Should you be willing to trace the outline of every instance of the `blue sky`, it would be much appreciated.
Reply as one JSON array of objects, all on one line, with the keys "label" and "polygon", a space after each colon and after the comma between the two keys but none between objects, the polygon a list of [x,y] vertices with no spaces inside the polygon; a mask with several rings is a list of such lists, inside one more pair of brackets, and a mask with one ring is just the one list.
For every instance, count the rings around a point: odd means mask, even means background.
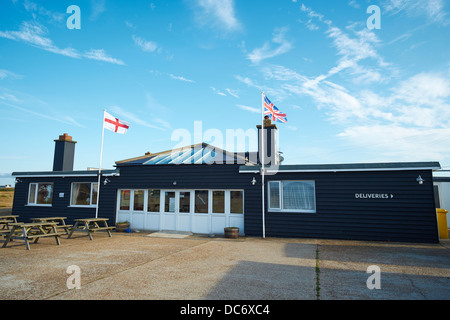
[{"label": "blue sky", "polygon": [[[449,4],[444,0],[350,0],[328,1],[321,0],[245,1],[230,0],[130,1],[71,1],[3,0],[0,5],[0,118],[3,133],[0,145],[0,184],[14,182],[8,175],[14,171],[46,171],[52,169],[54,141],[60,134],[69,133],[76,141],[75,170],[98,167],[103,109],[132,125],[126,136],[105,131],[103,168],[112,168],[115,161],[170,149],[180,143],[171,137],[178,128],[194,132],[194,121],[202,121],[202,131],[215,130],[226,136],[226,130],[253,130],[260,122],[261,90],[288,116],[288,124],[279,124],[280,148],[287,164],[416,161],[440,161],[444,168],[450,169],[450,21]],[[80,6],[81,30],[67,29],[66,20],[71,16],[66,11],[70,5]],[[381,8],[381,29],[368,29],[366,22],[370,15],[366,10],[371,4]],[[256,146],[238,146],[253,151]]]}]

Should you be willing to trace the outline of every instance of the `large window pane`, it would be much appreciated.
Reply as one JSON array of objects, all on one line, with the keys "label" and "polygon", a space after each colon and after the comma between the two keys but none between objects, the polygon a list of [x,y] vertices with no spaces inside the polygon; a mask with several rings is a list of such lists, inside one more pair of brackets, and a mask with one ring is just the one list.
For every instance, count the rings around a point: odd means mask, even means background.
[{"label": "large window pane", "polygon": [[160,190],[151,189],[149,190],[148,191],[148,212],[160,212]]},{"label": "large window pane", "polygon": [[242,214],[243,212],[243,191],[230,191],[230,211],[231,213],[235,213]]},{"label": "large window pane", "polygon": [[84,206],[88,206],[97,204],[97,195],[98,183],[72,183],[71,205]]},{"label": "large window pane", "polygon": [[190,192],[180,192],[180,196],[179,194],[180,199],[179,208],[179,212],[185,213],[189,213],[190,211]]},{"label": "large window pane", "polygon": [[277,181],[273,182],[269,182],[269,203],[270,209],[280,209],[280,183]]},{"label": "large window pane", "polygon": [[133,210],[136,211],[143,211],[144,209],[144,201],[145,191],[143,190],[135,190],[134,193],[134,199]]},{"label": "large window pane", "polygon": [[213,213],[224,213],[225,211],[225,191],[213,191]]},{"label": "large window pane", "polygon": [[175,192],[165,192],[165,212],[175,212]]},{"label": "large window pane", "polygon": [[33,183],[34,184],[30,184],[29,195],[29,199],[28,203],[31,204],[35,204],[36,202],[36,187],[37,185]]},{"label": "large window pane", "polygon": [[73,183],[72,186],[72,205],[82,205],[89,206],[91,202],[91,183]]},{"label": "large window pane", "polygon": [[129,190],[123,190],[121,191],[120,200],[120,210],[130,210],[130,197],[131,191]]},{"label": "large window pane", "polygon": [[208,191],[206,190],[199,190],[195,191],[195,213],[208,213]]},{"label": "large window pane", "polygon": [[39,184],[38,187],[38,192],[36,204],[52,204],[53,190],[53,184]]},{"label": "large window pane", "polygon": [[283,189],[283,210],[315,210],[315,187],[313,181],[282,181]]}]

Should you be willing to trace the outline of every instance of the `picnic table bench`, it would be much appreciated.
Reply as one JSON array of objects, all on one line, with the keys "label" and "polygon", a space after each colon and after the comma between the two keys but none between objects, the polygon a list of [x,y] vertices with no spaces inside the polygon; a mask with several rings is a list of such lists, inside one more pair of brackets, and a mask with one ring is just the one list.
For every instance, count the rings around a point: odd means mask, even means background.
[{"label": "picnic table bench", "polygon": [[55,237],[57,245],[60,245],[59,236],[63,235],[56,230],[56,222],[37,222],[35,223],[11,223],[10,225],[12,228],[6,236],[5,242],[2,247],[6,247],[7,244],[13,239],[19,239],[24,240],[27,250],[30,250],[29,240],[34,240],[33,244],[38,242],[39,238],[46,237]]},{"label": "picnic table bench", "polygon": [[69,230],[73,227],[73,225],[67,224],[65,223],[66,217],[43,217],[39,218],[32,218],[31,220],[34,222],[53,222],[57,223],[56,225],[56,229],[63,229],[65,230],[67,236],[69,234]]},{"label": "picnic table bench", "polygon": [[[75,223],[68,236],[69,239],[72,236],[73,232],[77,230],[85,231],[91,240],[93,240],[92,235],[94,232],[99,231],[105,231],[107,232],[109,237],[112,237],[110,231],[116,227],[112,227],[108,226],[107,221],[110,219],[104,218],[88,218],[86,219],[74,219]],[[100,222],[102,225],[101,227],[99,224]]]}]

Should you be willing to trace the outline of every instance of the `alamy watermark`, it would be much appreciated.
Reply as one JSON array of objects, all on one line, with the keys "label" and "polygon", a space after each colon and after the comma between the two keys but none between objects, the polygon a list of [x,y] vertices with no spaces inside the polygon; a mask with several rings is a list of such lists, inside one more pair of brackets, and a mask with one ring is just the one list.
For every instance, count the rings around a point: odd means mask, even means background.
[{"label": "alamy watermark", "polygon": [[372,5],[367,8],[367,13],[372,15],[367,19],[367,28],[370,30],[377,29],[381,29],[381,8],[376,5]]},{"label": "alamy watermark", "polygon": [[371,290],[376,289],[381,289],[381,271],[380,267],[375,265],[372,265],[367,268],[367,274],[371,274],[367,280],[366,282],[367,288]]},{"label": "alamy watermark", "polygon": [[68,267],[67,266],[66,273],[70,275],[67,279],[66,284],[66,285],[69,290],[74,289],[81,289],[81,270],[79,266],[76,265],[72,265]]},{"label": "alamy watermark", "polygon": [[66,13],[71,14],[68,18],[67,17],[66,24],[67,28],[71,30],[74,29],[81,29],[81,11],[79,6],[75,5],[71,5],[67,8]]},{"label": "alamy watermark", "polygon": [[[202,121],[194,121],[194,129],[193,134],[187,129],[182,128],[174,130],[171,136],[171,140],[176,143],[171,153],[170,158],[164,160],[176,164],[193,164],[196,159],[203,159],[206,164],[260,164],[264,161],[265,175],[277,174],[279,166],[278,134],[268,135],[268,129],[264,128],[264,152],[258,142],[258,134],[259,130],[253,129],[226,129],[224,134],[220,129],[208,129],[203,132],[203,125]],[[181,155],[191,151],[193,153],[192,158],[184,159]],[[209,144],[207,145],[214,150],[205,149],[200,142]],[[238,150],[249,150],[255,148],[255,152],[241,151]]]}]

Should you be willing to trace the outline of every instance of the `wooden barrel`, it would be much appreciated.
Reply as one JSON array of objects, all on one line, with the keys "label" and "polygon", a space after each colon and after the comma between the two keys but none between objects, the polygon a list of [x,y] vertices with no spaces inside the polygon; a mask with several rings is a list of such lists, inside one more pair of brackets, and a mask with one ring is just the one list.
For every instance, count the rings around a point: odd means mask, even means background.
[{"label": "wooden barrel", "polygon": [[225,236],[225,238],[230,238],[235,239],[239,237],[239,228],[224,228]]},{"label": "wooden barrel", "polygon": [[126,229],[130,227],[130,225],[128,224],[117,224],[115,228],[115,231],[118,232],[125,232]]}]

